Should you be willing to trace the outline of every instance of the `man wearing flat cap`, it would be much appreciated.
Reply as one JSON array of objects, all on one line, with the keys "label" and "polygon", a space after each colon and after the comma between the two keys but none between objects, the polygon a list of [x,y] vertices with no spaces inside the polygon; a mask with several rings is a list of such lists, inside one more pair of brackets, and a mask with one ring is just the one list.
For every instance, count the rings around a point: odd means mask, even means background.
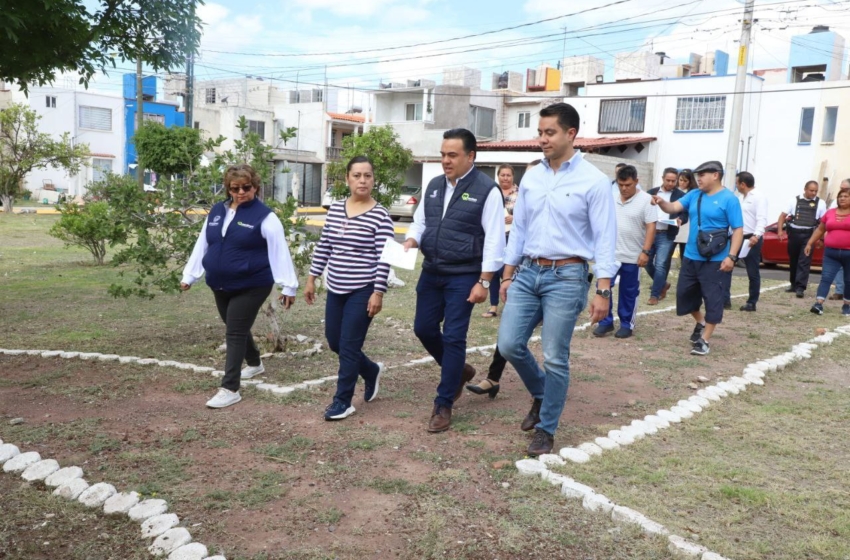
[{"label": "man wearing flat cap", "polygon": [[[655,195],[654,201],[665,213],[676,214],[685,210],[689,213],[691,225],[677,287],[677,314],[681,316],[691,314],[697,323],[690,338],[692,346],[691,355],[705,355],[709,353],[711,336],[723,317],[725,293],[743,240],[743,220],[741,206],[736,196],[722,185],[723,167],[719,161],[707,161],[694,170],[699,188],[692,190],[675,202],[668,202]],[[705,312],[700,311],[704,302]]]}]

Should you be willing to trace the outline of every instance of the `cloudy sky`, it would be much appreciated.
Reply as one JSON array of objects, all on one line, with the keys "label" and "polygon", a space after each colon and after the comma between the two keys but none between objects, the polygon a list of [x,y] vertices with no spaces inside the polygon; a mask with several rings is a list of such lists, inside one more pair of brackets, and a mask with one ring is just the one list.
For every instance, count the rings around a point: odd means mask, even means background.
[{"label": "cloudy sky", "polygon": [[[210,0],[198,10],[206,25],[201,50],[196,63],[196,76],[200,80],[252,75],[274,80],[286,89],[298,84],[329,84],[368,90],[382,82],[422,78],[440,80],[442,68],[463,65],[481,69],[483,87],[489,88],[492,73],[508,70],[523,72],[545,62],[555,66],[562,56],[592,55],[607,61],[610,80],[614,53],[642,50],[662,51],[684,63],[689,54],[718,49],[736,52],[743,6],[738,0],[509,0],[223,0]],[[850,0],[757,0],[755,33],[750,68],[785,67],[792,36],[807,33],[814,24],[827,24],[850,40]],[[99,79],[96,88],[114,89],[120,76]]]}]

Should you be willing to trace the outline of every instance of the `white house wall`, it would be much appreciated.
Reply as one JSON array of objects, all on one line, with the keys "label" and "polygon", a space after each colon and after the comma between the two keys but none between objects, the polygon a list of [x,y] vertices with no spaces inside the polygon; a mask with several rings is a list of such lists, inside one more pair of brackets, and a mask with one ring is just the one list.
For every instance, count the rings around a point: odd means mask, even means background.
[{"label": "white house wall", "polygon": [[[326,135],[326,130],[328,118],[321,102],[306,103],[278,105],[273,108],[278,130],[290,127],[298,128],[295,138],[288,141],[286,145],[287,149],[314,152],[319,159],[325,160],[325,148],[327,144]],[[282,142],[279,147],[283,147]]]}]

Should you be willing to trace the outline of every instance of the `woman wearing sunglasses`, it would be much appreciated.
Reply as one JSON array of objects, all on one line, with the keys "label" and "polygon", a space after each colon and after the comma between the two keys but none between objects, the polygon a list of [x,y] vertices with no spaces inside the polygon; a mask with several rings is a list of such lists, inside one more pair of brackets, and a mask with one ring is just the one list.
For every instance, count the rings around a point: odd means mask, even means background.
[{"label": "woman wearing sunglasses", "polygon": [[325,409],[324,418],[328,421],[338,421],[346,418],[355,412],[352,400],[358,377],[364,378],[364,400],[369,403],[377,397],[383,364],[373,362],[361,350],[372,318],[381,311],[390,268],[388,263],[378,262],[386,241],[394,237],[394,226],[387,210],[371,196],[375,183],[374,170],[371,161],[366,156],[356,156],[347,163],[346,179],[350,192],[349,198],[332,203],[319,241],[316,246],[304,294],[307,303],[311,305],[316,301],[315,280],[326,271],[327,302],[325,312],[326,336],[330,349],[339,355],[338,383],[333,402]]},{"label": "woman wearing sunglasses", "polygon": [[[237,165],[227,168],[223,182],[229,196],[226,200],[214,205],[205,221],[188,263],[184,268],[181,289],[186,292],[202,275],[206,274],[206,282],[213,292],[218,311],[226,326],[226,365],[221,387],[213,398],[205,404],[211,408],[224,408],[240,402],[240,379],[248,379],[264,372],[259,350],[255,344],[250,330],[262,305],[276,283],[281,287],[280,300],[286,310],[294,303],[298,282],[282,225],[275,213],[256,197],[260,184],[260,177],[250,165]],[[249,366],[242,369],[243,360]]]}]

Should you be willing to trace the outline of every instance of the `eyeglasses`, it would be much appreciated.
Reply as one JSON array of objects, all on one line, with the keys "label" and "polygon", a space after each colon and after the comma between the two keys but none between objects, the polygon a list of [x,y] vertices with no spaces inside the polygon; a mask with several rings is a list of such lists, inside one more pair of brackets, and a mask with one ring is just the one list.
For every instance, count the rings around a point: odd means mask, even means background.
[{"label": "eyeglasses", "polygon": [[229,192],[234,193],[240,193],[238,192],[246,193],[250,191],[253,187],[253,185],[244,185],[242,186],[232,186],[228,188]]}]

